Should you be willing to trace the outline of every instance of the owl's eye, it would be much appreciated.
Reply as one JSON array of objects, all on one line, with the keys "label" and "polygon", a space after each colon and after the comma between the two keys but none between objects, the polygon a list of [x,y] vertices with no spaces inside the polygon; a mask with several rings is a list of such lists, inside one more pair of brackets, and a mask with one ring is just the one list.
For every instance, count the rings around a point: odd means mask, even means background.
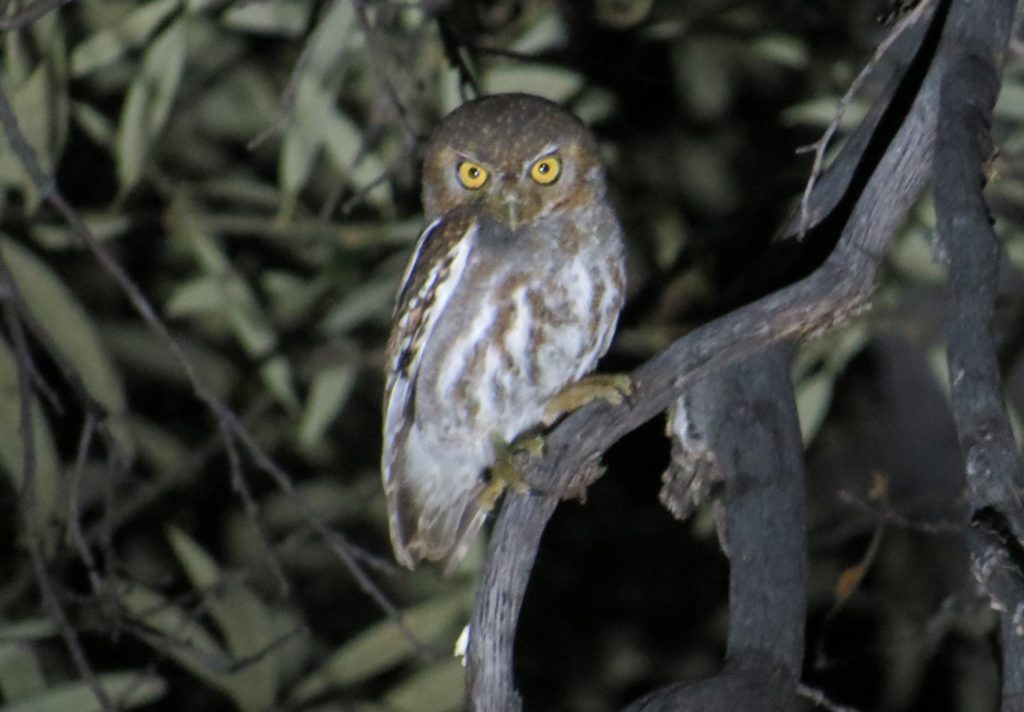
[{"label": "owl's eye", "polygon": [[548,156],[537,161],[530,167],[530,176],[536,182],[542,185],[547,185],[556,181],[560,175],[561,169],[561,160],[556,156]]},{"label": "owl's eye", "polygon": [[458,165],[457,172],[460,183],[467,189],[474,190],[481,188],[487,182],[489,175],[488,171],[479,164],[469,161],[463,161]]}]

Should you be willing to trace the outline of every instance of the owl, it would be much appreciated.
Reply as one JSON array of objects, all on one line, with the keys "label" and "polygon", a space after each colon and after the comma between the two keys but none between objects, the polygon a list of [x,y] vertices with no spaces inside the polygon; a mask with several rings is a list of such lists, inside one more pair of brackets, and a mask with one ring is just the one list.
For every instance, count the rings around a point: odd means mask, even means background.
[{"label": "owl", "polygon": [[550,101],[526,94],[500,94],[469,101],[444,118],[427,145],[423,170],[423,204],[427,222],[401,281],[388,349],[384,407],[382,472],[388,507],[390,532],[397,561],[410,568],[423,559],[443,562],[449,570],[462,558],[494,500],[485,496],[488,472],[506,445],[541,426],[551,400],[589,373],[609,346],[624,299],[624,248],[620,225],[606,198],[605,178],[594,137],[575,116]]}]

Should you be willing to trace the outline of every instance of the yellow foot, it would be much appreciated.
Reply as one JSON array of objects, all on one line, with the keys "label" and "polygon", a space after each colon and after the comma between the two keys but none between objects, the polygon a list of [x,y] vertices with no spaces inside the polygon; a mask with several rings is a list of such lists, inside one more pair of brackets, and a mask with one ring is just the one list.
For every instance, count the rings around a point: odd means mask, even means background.
[{"label": "yellow foot", "polygon": [[490,478],[484,488],[477,496],[477,502],[484,511],[491,511],[507,487],[518,493],[525,493],[531,490],[516,462],[517,456],[521,454],[539,458],[543,453],[544,441],[540,435],[526,435],[519,438],[510,445],[499,438],[493,439],[497,457],[495,463],[490,470]]},{"label": "yellow foot", "polygon": [[549,426],[561,417],[599,399],[603,399],[612,405],[620,405],[632,391],[632,384],[627,374],[591,374],[569,385],[551,399],[546,405],[542,421],[545,426]]}]

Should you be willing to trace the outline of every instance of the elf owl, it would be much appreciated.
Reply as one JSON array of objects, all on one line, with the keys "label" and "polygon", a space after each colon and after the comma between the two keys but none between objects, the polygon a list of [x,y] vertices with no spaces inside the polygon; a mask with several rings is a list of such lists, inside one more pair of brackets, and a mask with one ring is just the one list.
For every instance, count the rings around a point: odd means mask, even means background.
[{"label": "elf owl", "polygon": [[609,346],[624,298],[624,248],[619,223],[607,200],[604,173],[593,136],[576,117],[549,101],[523,93],[481,97],[456,109],[443,120],[427,146],[423,174],[423,204],[428,223],[418,241],[400,287],[388,351],[382,467],[391,536],[397,560],[411,569],[420,559],[443,561],[449,570],[463,556],[496,497],[486,475],[510,444],[570,408],[552,407],[589,373]]}]

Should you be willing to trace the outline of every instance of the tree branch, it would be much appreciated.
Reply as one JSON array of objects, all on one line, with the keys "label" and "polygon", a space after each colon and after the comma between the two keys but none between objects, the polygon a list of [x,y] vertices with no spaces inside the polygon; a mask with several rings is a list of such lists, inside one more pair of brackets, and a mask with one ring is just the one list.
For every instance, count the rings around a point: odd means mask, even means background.
[{"label": "tree branch", "polygon": [[[921,71],[909,71],[899,94],[909,96],[909,106],[889,108],[906,112],[895,128],[883,120],[878,129],[895,132],[883,144],[884,152],[847,221],[836,249],[819,269],[805,279],[689,333],[632,374],[635,396],[619,408],[596,402],[567,418],[548,438],[546,458],[526,468],[526,477],[541,492],[564,492],[581,473],[594,466],[601,454],[621,437],[667,408],[693,379],[736,362],[775,343],[809,336],[839,325],[868,305],[882,255],[891,237],[920,192],[930,172],[935,123],[934,108],[938,74],[931,62],[948,4],[939,5],[915,61],[925,64]],[[543,529],[558,503],[555,496],[513,495],[507,499],[496,524],[474,611],[467,660],[471,709],[511,711],[522,709],[513,681],[513,642],[518,615]]]},{"label": "tree branch", "polygon": [[725,547],[730,558],[730,619],[726,663],[722,673],[706,680],[669,686],[651,693],[628,707],[626,712],[708,712],[756,709],[766,712],[784,709],[796,691],[802,665],[804,642],[806,562],[806,526],[803,448],[789,371],[791,349],[777,345],[711,377],[714,394],[710,421],[701,425],[725,482]]},{"label": "tree branch", "polygon": [[955,3],[948,22],[952,48],[947,59],[940,89],[936,148],[935,193],[939,238],[949,260],[950,307],[946,323],[952,409],[967,473],[968,493],[976,529],[968,539],[973,573],[1002,616],[1003,666],[1002,711],[1024,710],[1024,628],[1020,619],[1024,613],[1024,551],[1020,543],[1024,536],[1024,469],[1002,396],[993,322],[1001,246],[992,228],[983,193],[985,165],[992,154],[990,127],[992,112],[1000,85],[1000,71],[1018,6],[1014,0],[985,0]]}]

